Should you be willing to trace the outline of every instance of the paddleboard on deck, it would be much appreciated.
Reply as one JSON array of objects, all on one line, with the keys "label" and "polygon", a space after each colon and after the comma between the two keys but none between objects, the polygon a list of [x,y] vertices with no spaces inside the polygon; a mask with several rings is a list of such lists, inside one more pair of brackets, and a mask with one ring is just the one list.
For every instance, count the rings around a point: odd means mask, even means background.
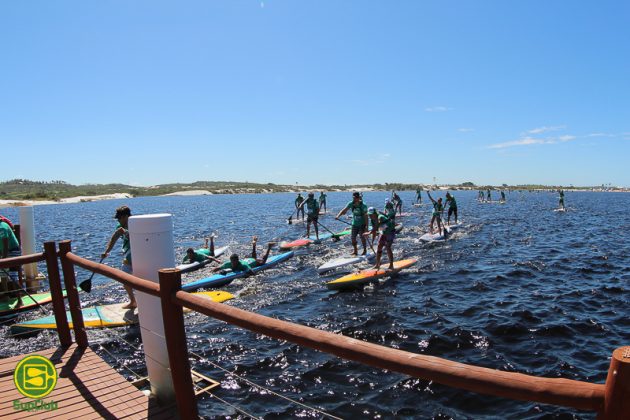
[{"label": "paddleboard on deck", "polygon": [[[246,276],[247,272],[243,271],[234,272],[230,271],[223,274],[219,273],[209,277],[197,280],[182,286],[182,290],[189,291],[201,288],[216,288],[228,284],[235,279]],[[294,255],[293,251],[277,254],[279,255],[270,256],[265,264],[252,268],[254,273],[270,268],[290,258]]]},{"label": "paddleboard on deck", "polygon": [[[212,261],[210,260],[206,259],[201,262],[196,262],[184,264],[181,264],[175,267],[182,273],[186,273],[194,271],[203,267]],[[229,248],[228,246],[224,246],[226,247],[215,248],[214,258],[218,257],[226,253]]]},{"label": "paddleboard on deck", "polygon": [[398,272],[415,264],[418,261],[415,259],[408,259],[393,262],[394,270],[386,270],[382,265],[379,270],[373,269],[363,270],[357,273],[350,274],[326,283],[327,288],[331,290],[347,290],[356,288],[377,280],[383,277],[390,276]]},{"label": "paddleboard on deck", "polygon": [[[40,305],[43,305],[52,302],[52,297],[50,292],[40,293],[30,293],[30,297],[17,289],[14,293],[20,293],[22,300],[22,305],[18,306],[18,298],[10,297],[6,300],[0,302],[0,317],[2,317],[16,314],[20,312],[28,311],[36,308]],[[64,297],[66,297],[66,290],[62,291]]]},{"label": "paddleboard on deck", "polygon": [[[82,309],[84,324],[86,329],[112,328],[136,324],[138,323],[138,313],[137,309],[122,308],[127,303],[118,303],[120,304],[101,305]],[[13,325],[10,328],[11,334],[16,335],[45,329],[52,330],[57,328],[55,317],[53,315]],[[235,297],[228,292],[221,291],[196,292],[194,295],[204,297],[216,302],[222,303]],[[66,316],[67,316],[69,328],[73,328],[70,311],[67,311]],[[183,312],[191,312],[186,307]]]}]

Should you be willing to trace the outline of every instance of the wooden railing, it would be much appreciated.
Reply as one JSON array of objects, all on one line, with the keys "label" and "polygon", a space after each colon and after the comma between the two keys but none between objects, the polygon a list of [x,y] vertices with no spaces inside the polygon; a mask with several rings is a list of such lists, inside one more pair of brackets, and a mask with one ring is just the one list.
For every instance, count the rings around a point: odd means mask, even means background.
[{"label": "wooden railing", "polygon": [[[74,265],[90,270],[120,282],[134,289],[161,298],[165,336],[180,418],[197,418],[197,408],[189,365],[183,314],[184,307],[248,330],[379,368],[394,371],[414,377],[430,380],[446,385],[479,393],[519,400],[532,401],[598,412],[600,419],[628,418],[630,414],[630,347],[615,349],[605,385],[559,378],[545,378],[463,364],[436,357],[416,354],[366,342],[309,327],[264,316],[205,299],[181,290],[181,273],[174,269],[159,270],[159,285],[102,264],[91,262],[72,253],[70,241],[60,242],[59,256],[62,265],[77,344],[86,346],[87,342],[74,277]],[[55,243],[45,243],[45,254],[49,266],[52,291],[55,266],[49,259]],[[60,341],[65,333],[63,325],[58,318]],[[22,263],[31,262],[30,257],[23,257]],[[57,304],[54,309],[57,317],[59,309]],[[0,268],[6,264],[0,261]]]}]

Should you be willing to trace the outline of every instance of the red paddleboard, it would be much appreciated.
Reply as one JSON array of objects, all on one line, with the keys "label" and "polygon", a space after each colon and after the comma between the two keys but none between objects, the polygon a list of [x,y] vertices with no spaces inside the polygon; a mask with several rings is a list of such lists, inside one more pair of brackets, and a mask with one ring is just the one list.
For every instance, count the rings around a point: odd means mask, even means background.
[{"label": "red paddleboard", "polygon": [[310,244],[314,242],[313,240],[306,238],[301,238],[303,239],[298,239],[290,242],[286,242],[286,241],[280,243],[280,246],[279,246],[281,250],[292,249],[310,245]]}]

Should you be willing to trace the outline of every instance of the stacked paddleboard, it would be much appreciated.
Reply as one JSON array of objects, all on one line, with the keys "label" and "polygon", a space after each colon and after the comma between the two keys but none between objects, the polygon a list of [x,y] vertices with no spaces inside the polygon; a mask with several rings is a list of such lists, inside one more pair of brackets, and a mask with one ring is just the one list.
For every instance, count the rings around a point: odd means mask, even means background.
[{"label": "stacked paddleboard", "polygon": [[406,268],[410,267],[418,261],[415,259],[408,259],[393,262],[394,270],[386,270],[387,266],[379,268],[378,270],[374,269],[363,270],[357,273],[350,274],[326,283],[327,288],[331,290],[351,290],[363,286],[368,283],[376,281],[381,278],[395,274]]},{"label": "stacked paddleboard", "polygon": [[[138,324],[138,313],[137,309],[127,309],[122,307],[127,304],[122,304],[101,305],[82,309],[84,324],[86,329],[110,328]],[[13,325],[10,328],[11,334],[16,335],[26,334],[30,332],[42,330],[53,330],[57,328],[55,317],[53,315]],[[223,302],[235,298],[232,294],[222,291],[197,292],[195,295],[207,298],[215,302]],[[69,322],[69,328],[73,328],[70,311],[66,311],[66,315]],[[186,307],[183,311],[190,312]]]},{"label": "stacked paddleboard", "polygon": [[[108,328],[121,327],[138,323],[138,310],[123,308],[126,304],[124,303],[117,303],[110,305],[101,305],[82,309],[83,321],[85,328],[93,329],[100,328]],[[51,315],[46,317],[20,323],[11,326],[11,334],[16,335],[22,335],[30,332],[44,330],[53,330],[57,329],[57,324],[55,321],[55,316]],[[235,298],[231,293],[218,291],[194,293],[194,294],[220,303]],[[66,316],[68,320],[68,326],[73,329],[72,318],[70,311],[66,311]],[[184,312],[191,311],[185,308]]]}]

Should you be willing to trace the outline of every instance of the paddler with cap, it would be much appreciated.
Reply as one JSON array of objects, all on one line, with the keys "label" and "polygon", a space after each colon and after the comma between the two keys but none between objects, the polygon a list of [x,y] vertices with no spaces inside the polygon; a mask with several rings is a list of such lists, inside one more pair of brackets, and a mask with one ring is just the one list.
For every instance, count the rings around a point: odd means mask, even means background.
[{"label": "paddler with cap", "polygon": [[366,231],[368,227],[368,221],[367,206],[363,203],[362,198],[359,192],[354,192],[352,201],[347,204],[338,214],[336,217],[336,221],[349,210],[351,210],[353,216],[352,223],[351,239],[353,248],[353,252],[351,255],[358,255],[357,242],[357,236],[360,236],[363,248],[362,256],[366,254],[366,245],[367,247],[366,239],[363,235]]},{"label": "paddler with cap", "polygon": [[319,209],[320,209],[318,201],[314,197],[314,193],[310,192],[307,199],[302,202],[298,207],[298,213],[301,208],[303,213],[303,207],[306,206],[307,210],[307,230],[306,237],[308,238],[310,235],[310,226],[312,222],[315,232],[316,240],[319,241],[318,230],[318,221]]}]

